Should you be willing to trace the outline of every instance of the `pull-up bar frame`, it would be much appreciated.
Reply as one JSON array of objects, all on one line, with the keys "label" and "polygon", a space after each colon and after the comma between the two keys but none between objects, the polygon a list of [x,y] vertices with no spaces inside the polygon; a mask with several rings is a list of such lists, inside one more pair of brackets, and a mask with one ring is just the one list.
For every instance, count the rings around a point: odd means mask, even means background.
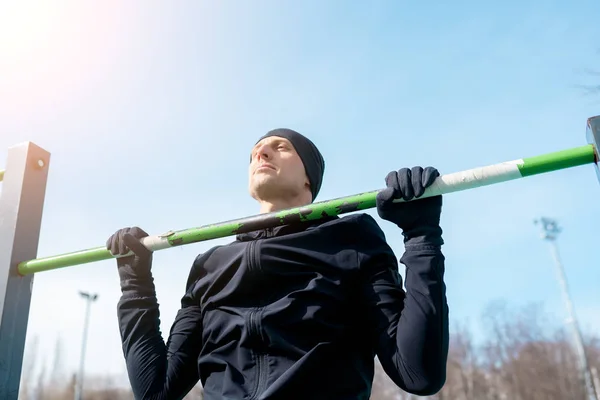
[{"label": "pull-up bar frame", "polygon": [[[3,186],[0,198],[0,399],[16,400],[18,395],[34,274],[45,271],[114,258],[104,246],[49,257],[37,258],[37,252],[48,171],[50,153],[34,144],[28,142],[9,149],[6,170],[0,170],[0,180]],[[600,115],[587,120],[587,145],[532,157],[505,162],[440,176],[431,187],[427,189],[423,197],[462,191],[558,170],[589,164],[594,164],[600,180],[598,145],[600,141]],[[266,214],[262,214],[144,238],[142,243],[154,251],[281,225],[300,223],[375,207],[378,190],[315,203],[306,206]]]},{"label": "pull-up bar frame", "polygon": [[48,152],[30,142],[9,148],[6,166],[6,173],[0,174],[3,178],[0,199],[0,399],[18,399],[24,350],[34,275],[23,276],[18,273],[17,265],[22,260],[36,257],[40,232],[50,156]]}]

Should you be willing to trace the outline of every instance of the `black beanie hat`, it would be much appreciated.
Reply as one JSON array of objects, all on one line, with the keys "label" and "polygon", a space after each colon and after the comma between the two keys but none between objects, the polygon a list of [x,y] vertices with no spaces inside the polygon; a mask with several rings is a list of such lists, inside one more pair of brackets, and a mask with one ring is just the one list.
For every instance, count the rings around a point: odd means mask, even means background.
[{"label": "black beanie hat", "polygon": [[313,142],[299,133],[293,130],[285,128],[278,128],[268,132],[259,139],[256,144],[265,138],[273,136],[283,137],[291,142],[302,161],[309,181],[313,202],[320,190],[323,178],[325,165],[323,157]]}]

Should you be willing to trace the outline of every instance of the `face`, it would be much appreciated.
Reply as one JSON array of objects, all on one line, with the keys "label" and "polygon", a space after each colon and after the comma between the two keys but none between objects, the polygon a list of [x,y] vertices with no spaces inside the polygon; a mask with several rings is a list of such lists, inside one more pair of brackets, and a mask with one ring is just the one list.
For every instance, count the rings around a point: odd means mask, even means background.
[{"label": "face", "polygon": [[252,150],[249,168],[249,189],[251,196],[257,200],[270,201],[290,199],[304,195],[308,192],[310,198],[310,187],[302,161],[291,143],[285,138],[272,136],[259,141]]}]

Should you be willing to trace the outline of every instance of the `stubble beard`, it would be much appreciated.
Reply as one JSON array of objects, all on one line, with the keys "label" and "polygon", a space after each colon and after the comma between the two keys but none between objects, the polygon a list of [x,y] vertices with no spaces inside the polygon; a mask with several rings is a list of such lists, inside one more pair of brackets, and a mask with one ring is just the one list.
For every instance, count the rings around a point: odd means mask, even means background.
[{"label": "stubble beard", "polygon": [[272,202],[278,200],[285,199],[299,195],[294,189],[285,184],[275,177],[258,177],[254,183],[253,192],[253,197],[257,200]]}]

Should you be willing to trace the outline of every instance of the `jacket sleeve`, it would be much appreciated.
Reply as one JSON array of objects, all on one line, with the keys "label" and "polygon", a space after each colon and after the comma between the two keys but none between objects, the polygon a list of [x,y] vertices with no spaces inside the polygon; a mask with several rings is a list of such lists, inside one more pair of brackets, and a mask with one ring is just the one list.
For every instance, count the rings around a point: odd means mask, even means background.
[{"label": "jacket sleeve", "polygon": [[152,275],[139,276],[132,273],[125,277],[121,273],[121,285],[122,295],[118,303],[117,311],[123,351],[130,382],[135,399],[153,400],[170,399],[182,399],[199,380],[197,362],[201,346],[201,338],[202,330],[200,305],[193,297],[193,285],[200,271],[196,258],[188,279],[186,292],[181,301],[181,307],[177,313],[166,344],[161,336],[158,304]]},{"label": "jacket sleeve", "polygon": [[437,239],[438,244],[419,238],[406,243],[404,253],[400,261],[406,268],[406,293],[402,287],[402,278],[399,273],[395,255],[387,243],[384,234],[373,218],[364,213],[361,223],[362,232],[358,255],[362,278],[367,317],[375,343],[377,355],[386,374],[403,390],[410,393],[423,396],[435,394],[442,388],[445,382],[449,335],[446,289],[443,279],[444,273],[444,258],[439,244],[441,237]]}]

